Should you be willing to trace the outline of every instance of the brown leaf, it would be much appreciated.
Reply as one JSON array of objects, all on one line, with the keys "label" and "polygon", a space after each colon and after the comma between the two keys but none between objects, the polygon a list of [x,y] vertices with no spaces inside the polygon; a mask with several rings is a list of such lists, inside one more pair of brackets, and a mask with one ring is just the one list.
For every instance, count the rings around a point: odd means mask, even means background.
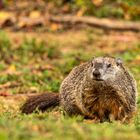
[{"label": "brown leaf", "polygon": [[76,16],[80,17],[83,16],[83,15],[86,10],[87,9],[83,8],[79,10],[76,14]]},{"label": "brown leaf", "polygon": [[50,28],[52,31],[56,31],[62,27],[61,25],[56,23],[52,23],[50,26]]},{"label": "brown leaf", "polygon": [[8,69],[7,70],[8,73],[15,73],[16,72],[16,68],[15,65],[10,65]]},{"label": "brown leaf", "polygon": [[11,13],[2,11],[0,13],[0,21],[5,20],[11,17]]},{"label": "brown leaf", "polygon": [[1,91],[0,94],[0,96],[2,96],[6,97],[12,95],[6,91]]},{"label": "brown leaf", "polygon": [[96,6],[100,6],[102,4],[103,0],[92,0],[92,3]]},{"label": "brown leaf", "polygon": [[2,26],[4,26],[2,25],[6,23],[7,25],[7,20],[9,24],[9,20],[11,22],[13,22],[15,18],[14,19],[14,14],[9,12],[0,11],[0,25]]},{"label": "brown leaf", "polygon": [[31,18],[39,18],[41,15],[39,11],[35,10],[36,11],[31,11],[31,12],[29,16]]}]

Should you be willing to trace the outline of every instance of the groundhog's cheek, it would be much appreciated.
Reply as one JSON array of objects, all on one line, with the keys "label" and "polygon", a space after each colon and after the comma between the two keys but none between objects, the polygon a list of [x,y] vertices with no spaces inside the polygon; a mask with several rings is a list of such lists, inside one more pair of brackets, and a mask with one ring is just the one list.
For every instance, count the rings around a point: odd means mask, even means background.
[{"label": "groundhog's cheek", "polygon": [[89,78],[92,80],[93,80],[93,78],[91,74]]},{"label": "groundhog's cheek", "polygon": [[[96,77],[94,77],[91,73],[90,78],[90,79],[94,81],[95,79],[96,81]],[[101,79],[100,77],[99,79]]]},{"label": "groundhog's cheek", "polygon": [[102,79],[106,81],[112,81],[114,78],[114,74],[106,74],[102,76]]}]

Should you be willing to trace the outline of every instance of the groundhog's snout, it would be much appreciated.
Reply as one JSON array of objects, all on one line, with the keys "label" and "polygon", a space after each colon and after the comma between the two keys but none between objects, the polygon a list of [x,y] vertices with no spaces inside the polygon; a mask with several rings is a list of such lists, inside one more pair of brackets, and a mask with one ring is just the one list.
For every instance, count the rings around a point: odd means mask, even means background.
[{"label": "groundhog's snout", "polygon": [[100,71],[95,69],[93,72],[93,77],[96,79],[100,79],[101,74]]}]

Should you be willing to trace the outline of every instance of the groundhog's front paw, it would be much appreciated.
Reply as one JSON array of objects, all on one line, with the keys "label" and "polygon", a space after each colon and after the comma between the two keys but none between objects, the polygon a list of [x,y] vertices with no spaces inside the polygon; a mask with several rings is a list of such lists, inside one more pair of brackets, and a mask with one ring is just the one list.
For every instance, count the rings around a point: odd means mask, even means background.
[{"label": "groundhog's front paw", "polygon": [[109,114],[109,121],[112,122],[116,120],[121,122],[122,123],[129,123],[130,122],[130,118],[132,118],[124,112],[118,112],[118,114]]},{"label": "groundhog's front paw", "polygon": [[109,121],[111,122],[115,121],[115,116],[113,114],[109,114]]},{"label": "groundhog's front paw", "polygon": [[100,123],[101,121],[101,120],[98,116],[94,115],[90,116],[87,116],[83,117],[86,119],[86,122],[89,122],[87,121],[95,123]]}]

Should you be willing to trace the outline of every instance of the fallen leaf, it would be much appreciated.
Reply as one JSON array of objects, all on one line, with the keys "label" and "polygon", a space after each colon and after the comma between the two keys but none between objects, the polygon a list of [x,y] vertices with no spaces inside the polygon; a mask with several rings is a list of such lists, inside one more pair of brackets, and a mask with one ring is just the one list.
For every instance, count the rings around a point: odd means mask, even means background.
[{"label": "fallen leaf", "polygon": [[15,65],[10,65],[7,71],[10,73],[14,73],[16,70],[16,69]]},{"label": "fallen leaf", "polygon": [[48,64],[46,66],[45,64],[45,69],[53,70],[54,69],[52,65]]},{"label": "fallen leaf", "polygon": [[12,95],[6,91],[1,91],[0,94],[0,96],[2,96],[6,97]]},{"label": "fallen leaf", "polygon": [[76,14],[76,16],[80,17],[83,16],[83,15],[86,10],[87,9],[83,8],[79,10]]},{"label": "fallen leaf", "polygon": [[14,20],[14,15],[13,14],[8,12],[0,11],[0,24],[2,27],[4,23],[5,25],[5,21],[7,24],[7,21],[10,22],[8,21],[13,22]]},{"label": "fallen leaf", "polygon": [[52,23],[50,26],[50,28],[52,31],[56,31],[61,28],[61,25],[60,24]]},{"label": "fallen leaf", "polygon": [[0,20],[5,20],[11,17],[13,15],[11,13],[2,11],[0,13]]},{"label": "fallen leaf", "polygon": [[41,16],[40,12],[36,10],[37,11],[32,11],[29,16],[31,18],[39,18]]},{"label": "fallen leaf", "polygon": [[92,3],[96,6],[100,6],[102,4],[103,0],[92,0]]}]

